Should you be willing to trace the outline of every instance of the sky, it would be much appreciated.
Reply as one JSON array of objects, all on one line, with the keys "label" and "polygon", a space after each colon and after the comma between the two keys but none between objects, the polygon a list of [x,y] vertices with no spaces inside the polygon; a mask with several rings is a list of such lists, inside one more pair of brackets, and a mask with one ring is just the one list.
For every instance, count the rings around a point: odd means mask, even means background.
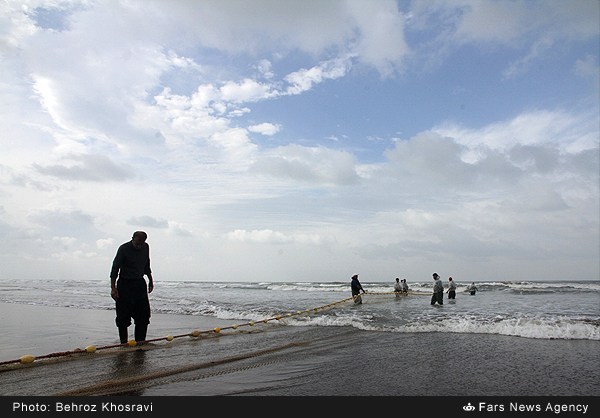
[{"label": "sky", "polygon": [[425,281],[435,272],[460,282],[507,280],[600,280],[600,112],[599,99],[600,3],[596,0],[456,0],[450,1],[284,0],[224,1],[142,0],[10,0],[0,2],[0,279],[108,280],[116,249],[139,229],[147,232],[156,287],[169,280],[281,282],[349,281],[354,273],[364,282]]}]

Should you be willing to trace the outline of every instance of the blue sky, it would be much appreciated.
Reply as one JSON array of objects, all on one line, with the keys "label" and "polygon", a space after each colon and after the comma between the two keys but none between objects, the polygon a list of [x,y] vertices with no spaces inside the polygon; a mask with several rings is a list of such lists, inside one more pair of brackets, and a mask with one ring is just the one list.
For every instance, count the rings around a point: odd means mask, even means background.
[{"label": "blue sky", "polygon": [[599,135],[599,4],[596,0],[496,1],[266,1],[31,1],[4,1],[0,6],[0,125],[0,278],[106,279],[117,247],[139,229],[148,231],[156,280],[260,281],[345,281],[358,272],[363,281],[429,280],[433,271],[458,281],[599,279],[600,275]]}]

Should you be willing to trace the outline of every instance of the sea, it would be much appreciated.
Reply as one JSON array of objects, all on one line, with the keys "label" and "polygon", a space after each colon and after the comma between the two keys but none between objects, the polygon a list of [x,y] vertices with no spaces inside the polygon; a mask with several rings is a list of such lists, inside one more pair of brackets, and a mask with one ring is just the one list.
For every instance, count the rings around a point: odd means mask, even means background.
[{"label": "sea", "polygon": [[[152,313],[218,318],[241,324],[282,316],[288,326],[353,327],[363,330],[393,333],[429,333],[495,334],[535,339],[584,340],[600,340],[600,281],[475,281],[478,290],[474,296],[467,291],[468,283],[457,282],[456,300],[449,300],[444,292],[444,305],[430,305],[433,282],[409,282],[409,294],[398,297],[393,291],[393,282],[362,282],[363,288],[368,292],[362,296],[362,304],[353,304],[348,282],[221,282],[199,281],[156,281],[154,290],[150,295]],[[80,310],[114,310],[114,302],[110,296],[109,280],[0,280],[0,302],[6,303],[70,308]]]},{"label": "sea", "polygon": [[[363,282],[362,304],[355,304],[351,296],[350,280],[337,282],[270,282],[156,281],[150,299],[152,314],[147,340],[139,347],[120,346],[114,320],[114,307],[108,279],[62,280],[39,280],[0,280],[0,395],[5,396],[148,396],[159,407],[158,398],[217,395],[272,396],[340,396],[346,402],[348,396],[444,396],[444,414],[462,410],[464,405],[499,401],[488,397],[510,396],[503,406],[533,401],[511,397],[542,396],[544,404],[589,405],[599,398],[600,281],[478,281],[475,296],[466,291],[470,282],[459,281],[455,300],[449,300],[445,292],[443,305],[431,305],[432,281],[408,281],[408,295],[395,295],[392,282]],[[441,403],[428,399],[417,404],[438,409]],[[20,364],[27,355],[37,358],[33,363]],[[446,403],[458,396],[460,403]],[[177,408],[179,403],[163,407]],[[88,347],[98,348],[88,354]]]}]

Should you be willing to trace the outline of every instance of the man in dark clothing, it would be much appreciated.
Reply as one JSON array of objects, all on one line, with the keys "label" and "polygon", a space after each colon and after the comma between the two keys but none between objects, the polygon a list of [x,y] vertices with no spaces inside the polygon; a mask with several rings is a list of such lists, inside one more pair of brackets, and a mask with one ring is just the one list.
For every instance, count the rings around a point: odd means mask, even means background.
[{"label": "man in dark clothing", "polygon": [[358,279],[358,275],[356,274],[352,276],[351,284],[351,288],[352,296],[356,304],[358,304],[362,303],[362,299],[359,294],[361,290],[364,294],[366,292],[365,291],[360,283]]},{"label": "man in dark clothing", "polygon": [[[135,320],[135,327],[134,334],[136,342],[145,341],[147,330],[151,315],[148,294],[152,292],[154,287],[149,255],[150,251],[149,246],[146,242],[147,234],[143,231],[135,231],[132,240],[121,245],[118,249],[112,265],[110,276],[111,280],[111,297],[116,301],[116,324],[118,328],[121,343],[128,343],[128,328],[131,324],[131,318]],[[148,277],[147,290],[144,275]]]}]

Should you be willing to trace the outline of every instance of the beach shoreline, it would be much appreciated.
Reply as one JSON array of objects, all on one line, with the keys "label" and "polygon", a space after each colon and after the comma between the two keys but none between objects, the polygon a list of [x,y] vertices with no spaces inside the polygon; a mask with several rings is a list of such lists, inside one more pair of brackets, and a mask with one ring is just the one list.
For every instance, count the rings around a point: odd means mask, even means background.
[{"label": "beach shoreline", "polygon": [[[0,345],[0,362],[17,359],[24,355],[42,356],[50,353],[82,349],[90,345],[99,346],[119,344],[118,330],[115,324],[115,310],[83,309],[37,305],[14,304],[0,302],[0,317],[4,319],[0,327],[4,336]],[[201,315],[181,315],[152,313],[147,338],[151,339],[187,333],[197,330],[203,331],[229,325],[235,322]],[[129,336],[133,338],[134,323],[129,328]]]},{"label": "beach shoreline", "polygon": [[[139,347],[110,349],[105,352],[86,353],[25,365],[17,364],[0,370],[0,396],[100,396],[104,395],[165,396],[509,396],[596,396],[600,393],[598,353],[600,342],[587,340],[549,340],[485,334],[435,333],[391,333],[361,330],[351,327],[288,326],[283,321],[204,335],[197,338],[187,336],[175,341],[160,341]],[[89,344],[118,343],[113,312],[10,304],[0,304],[0,313],[13,322],[12,338],[2,342],[2,359],[15,358],[28,353],[38,354],[71,349]],[[153,314],[148,336],[188,333],[195,329],[210,330],[233,322],[207,317]],[[91,319],[95,321],[93,327],[84,327]]]}]

